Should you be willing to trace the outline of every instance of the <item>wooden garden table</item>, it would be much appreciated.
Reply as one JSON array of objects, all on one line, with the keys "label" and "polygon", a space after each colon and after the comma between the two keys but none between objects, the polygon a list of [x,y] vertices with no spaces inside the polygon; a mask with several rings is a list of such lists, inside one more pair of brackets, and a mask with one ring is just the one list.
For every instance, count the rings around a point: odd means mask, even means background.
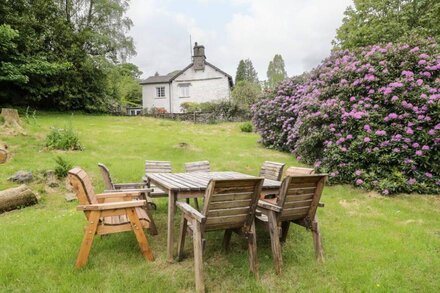
[{"label": "wooden garden table", "polygon": [[[168,193],[168,198],[169,202],[168,207],[168,220],[167,243],[167,258],[169,262],[173,262],[174,252],[174,221],[177,199],[198,198],[203,197],[208,184],[211,179],[233,179],[256,178],[254,176],[232,171],[228,171],[226,172],[202,172],[180,173],[155,173],[147,174],[143,179],[149,184],[153,184],[164,191]],[[265,194],[278,193],[281,183],[282,182],[266,179],[265,178],[263,185],[262,193]]]}]

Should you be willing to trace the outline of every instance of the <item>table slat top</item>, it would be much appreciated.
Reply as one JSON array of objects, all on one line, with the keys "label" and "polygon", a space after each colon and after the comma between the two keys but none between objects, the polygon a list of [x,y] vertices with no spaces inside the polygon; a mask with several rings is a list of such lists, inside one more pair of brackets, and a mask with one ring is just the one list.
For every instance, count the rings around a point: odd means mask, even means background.
[{"label": "table slat top", "polygon": [[[255,178],[256,176],[230,171],[224,172],[202,172],[180,173],[151,173],[143,177],[144,181],[149,180],[156,185],[169,191],[205,191],[210,179],[236,179]],[[263,185],[263,190],[278,189],[280,188],[281,182],[267,179],[265,179]]]}]

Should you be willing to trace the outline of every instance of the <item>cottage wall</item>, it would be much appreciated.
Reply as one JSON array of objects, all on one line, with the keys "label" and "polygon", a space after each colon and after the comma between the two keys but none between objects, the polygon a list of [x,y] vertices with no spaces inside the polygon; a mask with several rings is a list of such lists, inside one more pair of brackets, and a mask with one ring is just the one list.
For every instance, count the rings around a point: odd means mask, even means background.
[{"label": "cottage wall", "polygon": [[[172,100],[172,106],[173,113],[178,113],[182,112],[180,107],[183,102],[195,102],[199,103],[223,99],[228,99],[230,96],[230,87],[228,78],[222,73],[216,70],[207,64],[204,70],[194,70],[194,66],[189,68],[175,79],[171,84]],[[180,97],[181,90],[180,90],[179,86],[185,84],[189,84],[189,97]]]},{"label": "cottage wall", "polygon": [[[143,109],[147,108],[149,110],[154,107],[157,108],[163,108],[168,112],[170,112],[170,104],[169,100],[170,96],[170,87],[168,83],[161,83],[159,84],[148,84],[142,85],[142,91]],[[158,98],[156,95],[156,88],[161,86],[165,87],[165,97]]]}]

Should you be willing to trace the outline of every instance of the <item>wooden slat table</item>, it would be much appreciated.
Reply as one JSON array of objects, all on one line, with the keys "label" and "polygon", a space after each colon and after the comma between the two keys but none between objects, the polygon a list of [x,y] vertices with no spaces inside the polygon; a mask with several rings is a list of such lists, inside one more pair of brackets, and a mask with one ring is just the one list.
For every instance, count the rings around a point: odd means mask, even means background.
[{"label": "wooden slat table", "polygon": [[[254,178],[255,176],[245,174],[237,172],[228,171],[226,172],[203,172],[181,173],[157,173],[147,174],[143,179],[149,184],[154,184],[159,188],[167,192],[169,201],[168,208],[168,220],[167,243],[167,255],[168,261],[172,262],[174,255],[174,221],[177,199],[196,198],[203,197],[208,184],[211,179],[233,179]],[[281,183],[282,182],[265,179],[263,185],[263,193],[265,194],[278,193]]]}]

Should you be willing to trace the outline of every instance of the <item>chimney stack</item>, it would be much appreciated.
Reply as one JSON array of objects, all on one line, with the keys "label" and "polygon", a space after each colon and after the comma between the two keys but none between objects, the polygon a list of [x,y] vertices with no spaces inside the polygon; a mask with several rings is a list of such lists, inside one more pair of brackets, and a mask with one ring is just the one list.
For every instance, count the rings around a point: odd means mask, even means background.
[{"label": "chimney stack", "polygon": [[197,70],[204,70],[205,68],[205,62],[206,58],[205,53],[205,49],[203,45],[199,45],[198,46],[197,41],[194,46],[194,52],[193,59],[194,69]]}]

